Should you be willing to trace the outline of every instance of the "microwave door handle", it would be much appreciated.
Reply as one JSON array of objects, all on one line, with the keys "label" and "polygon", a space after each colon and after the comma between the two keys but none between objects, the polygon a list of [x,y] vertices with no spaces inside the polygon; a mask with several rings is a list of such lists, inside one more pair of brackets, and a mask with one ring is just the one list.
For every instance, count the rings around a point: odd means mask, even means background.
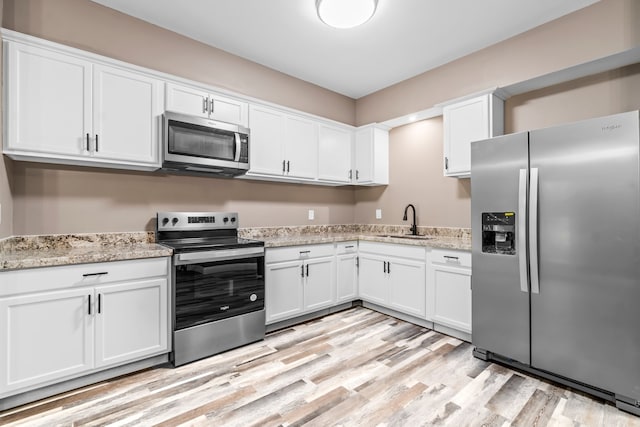
[{"label": "microwave door handle", "polygon": [[236,162],[240,162],[241,148],[240,134],[237,132],[234,133],[235,139],[235,156],[234,161]]}]

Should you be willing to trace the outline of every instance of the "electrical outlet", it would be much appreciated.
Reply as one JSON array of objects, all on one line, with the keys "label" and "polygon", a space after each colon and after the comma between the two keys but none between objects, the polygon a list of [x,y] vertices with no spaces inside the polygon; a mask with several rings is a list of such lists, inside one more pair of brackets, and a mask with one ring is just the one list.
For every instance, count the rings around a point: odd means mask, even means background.
[{"label": "electrical outlet", "polygon": [[308,212],[308,219],[310,220],[314,220],[315,218],[315,213],[313,209],[310,209]]},{"label": "electrical outlet", "polygon": [[376,209],[375,214],[376,219],[382,219],[382,210],[380,209]]}]

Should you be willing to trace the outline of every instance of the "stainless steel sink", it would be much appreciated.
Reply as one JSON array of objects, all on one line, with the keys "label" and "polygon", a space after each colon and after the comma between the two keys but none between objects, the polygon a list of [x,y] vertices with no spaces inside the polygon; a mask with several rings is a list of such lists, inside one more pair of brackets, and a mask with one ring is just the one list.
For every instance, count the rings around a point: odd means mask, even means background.
[{"label": "stainless steel sink", "polygon": [[379,235],[379,237],[392,238],[408,239],[417,240],[429,240],[435,238],[431,236],[420,235],[402,234],[385,234],[383,235]]}]

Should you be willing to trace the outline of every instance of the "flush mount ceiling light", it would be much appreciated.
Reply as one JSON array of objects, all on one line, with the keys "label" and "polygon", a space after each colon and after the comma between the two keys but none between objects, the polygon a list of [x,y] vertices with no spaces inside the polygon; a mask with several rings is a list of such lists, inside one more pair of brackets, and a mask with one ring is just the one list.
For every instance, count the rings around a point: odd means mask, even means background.
[{"label": "flush mount ceiling light", "polygon": [[316,5],[317,13],[322,22],[330,26],[341,29],[352,28],[362,24],[368,21],[372,17],[376,10],[378,0],[316,0]]}]

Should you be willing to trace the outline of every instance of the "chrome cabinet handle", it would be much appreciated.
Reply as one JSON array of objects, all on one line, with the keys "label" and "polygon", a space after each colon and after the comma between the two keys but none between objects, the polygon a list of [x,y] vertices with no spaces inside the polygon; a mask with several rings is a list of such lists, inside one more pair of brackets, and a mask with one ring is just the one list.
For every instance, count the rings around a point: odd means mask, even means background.
[{"label": "chrome cabinet handle", "polygon": [[209,113],[212,114],[214,113],[214,102],[213,98],[211,98],[209,104]]},{"label": "chrome cabinet handle", "polygon": [[538,255],[538,223],[538,177],[538,168],[531,168],[530,175],[529,202],[529,248],[530,268],[531,292],[538,295],[540,291],[539,284]]},{"label": "chrome cabinet handle", "polygon": [[91,315],[91,294],[89,294],[88,297],[88,315]]},{"label": "chrome cabinet handle", "polygon": [[284,174],[286,170],[285,168],[286,164],[286,160],[283,160],[282,165],[282,171]]},{"label": "chrome cabinet handle", "polygon": [[519,181],[518,204],[517,236],[516,236],[518,248],[519,266],[520,288],[522,292],[528,292],[527,262],[526,255],[527,246],[526,245],[526,212],[527,202],[526,198],[527,184],[527,169],[519,169]]},{"label": "chrome cabinet handle", "polygon": [[86,135],[86,151],[90,151],[90,135],[88,132]]},{"label": "chrome cabinet handle", "polygon": [[95,137],[95,152],[98,152],[99,150],[99,143],[98,134],[96,134]]},{"label": "chrome cabinet handle", "polygon": [[356,180],[360,179],[359,178],[359,170],[356,170]]},{"label": "chrome cabinet handle", "polygon": [[207,113],[208,111],[208,100],[207,98],[203,98],[202,111],[203,113]]},{"label": "chrome cabinet handle", "polygon": [[286,164],[286,172],[289,173],[290,171],[290,161],[287,161]]},{"label": "chrome cabinet handle", "polygon": [[446,256],[445,254],[444,258],[448,260],[459,260],[459,257],[455,256]]},{"label": "chrome cabinet handle", "polygon": [[301,277],[305,277],[304,270],[304,265],[301,265]]},{"label": "chrome cabinet handle", "polygon": [[351,168],[349,171],[349,180],[351,180],[353,175],[353,172]]}]

